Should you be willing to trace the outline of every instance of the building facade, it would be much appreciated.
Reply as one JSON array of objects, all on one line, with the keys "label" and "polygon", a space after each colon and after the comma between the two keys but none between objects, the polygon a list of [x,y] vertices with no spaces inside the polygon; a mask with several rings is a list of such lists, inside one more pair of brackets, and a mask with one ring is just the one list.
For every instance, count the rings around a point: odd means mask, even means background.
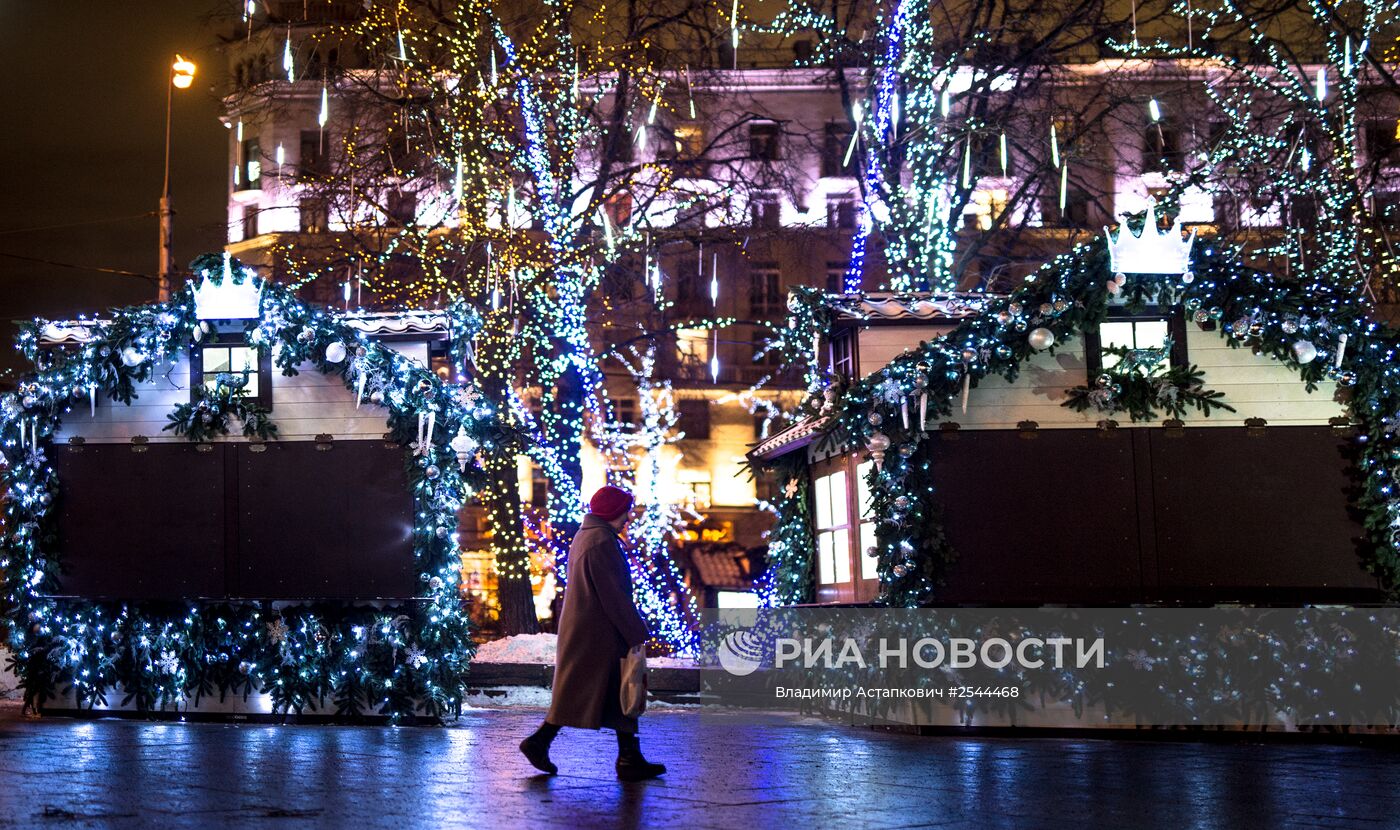
[{"label": "building facade", "polygon": [[[886,280],[878,236],[860,275],[850,275],[852,245],[865,209],[855,92],[870,82],[861,67],[802,67],[814,45],[804,37],[747,34],[737,54],[723,29],[711,54],[666,73],[651,112],[605,131],[615,159],[668,171],[668,197],[609,199],[607,222],[618,226],[644,222],[654,235],[647,255],[622,261],[606,274],[589,309],[589,332],[600,351],[655,345],[658,377],[670,380],[677,402],[680,436],[669,451],[668,496],[696,509],[689,536],[697,541],[760,546],[768,520],[755,504],[768,494],[744,472],[746,450],[783,425],[773,417],[799,399],[801,381],[767,345],[785,319],[789,287],[880,289]],[[303,293],[328,304],[374,308],[390,302],[375,286],[414,281],[413,258],[394,252],[397,240],[415,228],[419,238],[458,232],[452,177],[408,174],[360,188],[346,172],[346,153],[366,144],[416,154],[406,122],[393,122],[401,92],[387,95],[384,51],[356,40],[352,23],[368,13],[359,3],[270,3],[228,42],[229,251],[275,279],[307,278]],[[964,290],[1003,290],[1128,212],[1139,212],[1202,168],[1225,127],[1200,89],[1223,70],[1197,61],[1129,61],[1081,52],[1036,72],[1033,86],[1017,75],[1001,94],[1018,112],[993,122],[972,119],[973,91],[986,80],[970,65],[951,75],[944,113],[976,125],[946,150],[951,231]],[[1208,235],[1279,236],[1315,221],[1319,205],[1241,176],[1180,186],[1179,220]],[[1377,215],[1391,215],[1399,193],[1387,184],[1400,160],[1393,96],[1364,101],[1359,150],[1378,182],[1369,192]],[[635,381],[618,363],[605,360],[608,396],[624,426],[640,412]],[[522,458],[519,481],[525,502],[543,502],[543,475]],[[604,481],[605,461],[594,451],[585,458],[585,489]],[[446,302],[441,290],[414,296],[420,306]],[[914,342],[889,344],[895,354]],[[438,285],[452,289],[450,272]]]}]

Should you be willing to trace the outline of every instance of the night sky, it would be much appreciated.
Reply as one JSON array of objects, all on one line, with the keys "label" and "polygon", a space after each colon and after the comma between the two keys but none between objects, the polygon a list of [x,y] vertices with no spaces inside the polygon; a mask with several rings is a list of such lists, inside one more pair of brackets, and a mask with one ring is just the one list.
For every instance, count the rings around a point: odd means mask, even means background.
[{"label": "night sky", "polygon": [[0,140],[7,197],[0,204],[0,368],[11,369],[21,362],[12,347],[15,320],[35,316],[62,317],[155,298],[154,281],[15,259],[11,255],[154,274],[157,269],[157,208],[162,179],[165,86],[172,57],[177,50],[200,66],[194,86],[175,92],[172,138],[172,189],[177,267],[183,267],[199,252],[218,249],[224,237],[226,130],[218,120],[224,65],[216,30],[207,19],[213,4],[190,0],[144,0],[138,3],[28,0],[0,5],[0,61],[6,81],[6,117]]}]

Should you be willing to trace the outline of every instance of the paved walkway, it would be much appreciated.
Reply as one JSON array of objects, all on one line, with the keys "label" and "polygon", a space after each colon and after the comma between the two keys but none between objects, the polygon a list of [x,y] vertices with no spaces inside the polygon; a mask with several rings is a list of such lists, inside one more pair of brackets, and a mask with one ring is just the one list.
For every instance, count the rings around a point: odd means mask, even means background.
[{"label": "paved walkway", "polygon": [[660,781],[623,785],[612,777],[612,734],[565,731],[553,752],[563,772],[557,777],[537,776],[513,748],[540,718],[538,710],[473,710],[452,728],[277,726],[18,719],[14,706],[0,707],[0,827],[291,827],[380,828],[692,827],[817,830],[833,826],[983,828],[1189,828],[1400,827],[1400,756],[1383,749],[1310,744],[1206,744],[1091,740],[916,737],[806,722],[776,721],[757,727],[723,716],[674,711],[650,713],[643,720],[643,747],[672,770]]}]

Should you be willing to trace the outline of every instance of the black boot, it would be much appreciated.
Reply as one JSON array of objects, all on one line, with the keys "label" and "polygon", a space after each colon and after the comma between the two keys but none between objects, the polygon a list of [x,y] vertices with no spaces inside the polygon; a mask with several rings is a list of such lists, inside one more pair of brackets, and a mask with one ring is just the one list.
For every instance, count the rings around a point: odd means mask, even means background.
[{"label": "black boot", "polygon": [[634,733],[617,732],[618,758],[615,765],[618,778],[624,781],[638,781],[657,777],[667,772],[664,765],[647,761],[641,753],[638,736]]},{"label": "black boot", "polygon": [[529,762],[537,769],[550,775],[557,774],[558,770],[556,765],[549,759],[549,748],[554,738],[560,730],[559,726],[544,722],[537,731],[522,741],[519,747]]}]

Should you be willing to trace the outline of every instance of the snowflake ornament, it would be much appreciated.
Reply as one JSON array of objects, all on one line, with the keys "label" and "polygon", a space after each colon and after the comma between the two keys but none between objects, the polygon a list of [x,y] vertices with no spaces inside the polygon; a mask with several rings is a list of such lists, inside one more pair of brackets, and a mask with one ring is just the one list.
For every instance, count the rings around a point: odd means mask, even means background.
[{"label": "snowflake ornament", "polygon": [[278,618],[272,622],[267,624],[268,636],[269,641],[274,644],[282,644],[286,639],[290,630],[282,619]]},{"label": "snowflake ornament", "polygon": [[174,651],[166,650],[161,653],[160,659],[156,661],[156,665],[160,672],[167,675],[172,675],[179,669],[179,661],[177,656]]}]

